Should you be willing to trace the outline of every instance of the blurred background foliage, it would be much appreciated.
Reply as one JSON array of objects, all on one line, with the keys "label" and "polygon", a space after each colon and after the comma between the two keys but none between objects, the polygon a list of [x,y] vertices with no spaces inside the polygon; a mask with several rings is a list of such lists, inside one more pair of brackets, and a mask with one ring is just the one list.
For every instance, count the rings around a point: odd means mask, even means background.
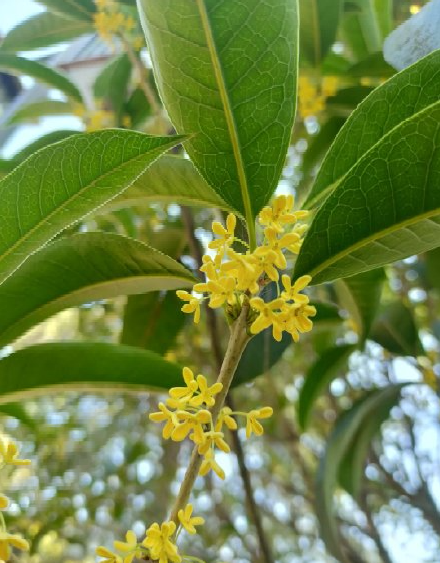
[{"label": "blurred background foliage", "polygon": [[[440,550],[439,402],[440,298],[440,252],[436,250],[377,271],[313,288],[312,298],[319,308],[315,329],[297,344],[272,342],[265,333],[255,338],[240,365],[232,400],[247,410],[268,403],[276,410],[263,438],[247,441],[234,455],[221,460],[227,474],[225,484],[210,476],[197,480],[194,501],[197,513],[210,517],[190,551],[209,562],[259,563],[334,562],[326,549],[328,530],[335,525],[348,561],[361,563],[438,562]],[[14,499],[7,516],[8,528],[31,539],[32,553],[20,555],[20,561],[55,563],[94,562],[94,547],[122,537],[128,528],[141,535],[150,521],[164,519],[190,454],[189,446],[164,442],[147,417],[161,396],[75,393],[67,391],[0,406],[2,431],[23,443],[23,456],[33,458],[32,466],[1,474],[3,488]],[[46,10],[10,30],[0,49],[3,91],[0,173],[5,175],[34,150],[78,132],[116,126],[154,133],[173,132],[158,98],[134,1],[40,0]],[[352,111],[376,87],[396,72],[382,58],[383,39],[400,23],[422,8],[423,2],[400,0],[300,0],[302,17],[298,116],[279,189],[304,201],[327,149]],[[128,344],[153,351],[214,378],[216,370],[205,319],[197,327],[181,314],[174,292],[159,292],[92,303],[58,313],[1,351],[2,356],[33,344],[55,341],[93,341]],[[103,231],[128,235],[166,252],[196,271],[200,247],[210,241],[210,222],[221,214],[205,208],[150,203],[142,185],[112,206],[72,227],[70,232]],[[69,129],[57,126],[13,153],[10,139],[25,139],[28,123],[38,125],[49,116],[68,116]],[[252,481],[254,504],[242,482],[243,474]],[[227,328],[218,317],[219,342],[223,344]],[[68,77],[69,85],[46,70],[54,68]],[[44,65],[44,69],[24,64],[23,58]]]}]

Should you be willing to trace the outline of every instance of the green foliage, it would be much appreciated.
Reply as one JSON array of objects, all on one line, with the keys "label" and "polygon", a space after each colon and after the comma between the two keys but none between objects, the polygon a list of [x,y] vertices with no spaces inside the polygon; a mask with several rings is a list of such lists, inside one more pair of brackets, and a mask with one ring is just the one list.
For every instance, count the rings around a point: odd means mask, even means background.
[{"label": "green foliage", "polygon": [[301,19],[300,36],[301,56],[315,66],[319,65],[322,62],[336,38],[336,34],[342,9],[342,4],[341,0],[300,0],[299,6]]},{"label": "green foliage", "polygon": [[[0,307],[2,311],[0,322],[0,347],[14,340],[28,329],[63,309],[100,299],[107,299],[121,295],[138,294],[146,292],[191,286],[196,280],[185,268],[169,257],[139,242],[119,235],[100,233],[84,233],[61,239],[43,248],[34,254],[0,286]],[[127,340],[122,343],[133,344]],[[32,287],[28,286],[32,278]]]},{"label": "green foliage", "polygon": [[65,102],[56,100],[47,100],[30,104],[29,104],[18,110],[12,115],[8,121],[8,125],[16,125],[22,122],[33,121],[37,120],[42,117],[49,116],[64,115],[68,115],[72,113],[72,106],[69,102]]},{"label": "green foliage", "polygon": [[2,239],[0,243],[0,281],[4,280],[25,260],[26,256],[42,246],[63,229],[123,191],[152,162],[164,151],[180,141],[179,137],[155,138],[132,132],[120,130],[110,130],[87,135],[76,135],[34,154],[0,183],[1,202],[0,211],[5,218],[2,227]]},{"label": "green foliage", "polygon": [[93,0],[68,0],[64,2],[60,2],[59,0],[38,0],[39,3],[44,5],[48,10],[67,17],[88,22],[92,21],[93,14],[96,12],[96,6]]},{"label": "green foliage", "polygon": [[[297,13],[296,2],[289,0],[272,0],[259,4],[252,10],[244,4],[231,0],[227,2],[210,4],[202,0],[190,3],[180,0],[140,1],[141,15],[150,48],[159,89],[172,121],[177,131],[193,135],[185,146],[196,166],[214,190],[232,207],[246,217],[249,231],[253,234],[255,214],[267,203],[276,186],[284,161],[294,119],[297,60]],[[265,33],[260,32],[265,25]]]},{"label": "green foliage", "polygon": [[26,348],[15,353],[0,361],[0,403],[8,403],[49,393],[58,390],[70,390],[85,391],[104,390],[108,392],[161,390],[182,384],[181,368],[175,364],[166,361],[152,352],[133,347],[108,344],[86,342],[88,343],[63,343],[43,344]]},{"label": "green foliage", "polygon": [[112,108],[119,120],[123,106],[127,96],[127,92],[132,71],[132,65],[127,54],[122,54],[109,62],[103,69],[95,81],[93,90],[96,98],[104,99],[110,101]]}]

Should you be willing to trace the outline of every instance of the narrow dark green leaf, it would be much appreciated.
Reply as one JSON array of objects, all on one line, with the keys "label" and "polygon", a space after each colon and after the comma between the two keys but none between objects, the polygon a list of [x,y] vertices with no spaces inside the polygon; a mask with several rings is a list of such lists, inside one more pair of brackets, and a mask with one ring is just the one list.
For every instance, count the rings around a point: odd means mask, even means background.
[{"label": "narrow dark green leaf", "polygon": [[18,109],[8,120],[8,125],[15,125],[22,122],[39,120],[41,117],[72,114],[72,104],[68,102],[53,100],[45,100],[26,105]]},{"label": "narrow dark green leaf", "polygon": [[131,123],[131,127],[136,128],[140,127],[144,122],[151,114],[151,107],[147,99],[145,94],[142,89],[136,88],[132,93],[126,102],[124,106],[124,112],[130,117]]},{"label": "narrow dark green leaf", "polygon": [[5,52],[26,51],[49,46],[62,42],[68,41],[84,34],[93,32],[94,28],[91,22],[81,21],[62,16],[49,12],[43,12],[29,18],[12,29],[5,37],[1,45],[1,50]]},{"label": "narrow dark green leaf", "polygon": [[353,345],[341,345],[329,349],[323,352],[316,362],[311,366],[306,375],[304,383],[301,389],[298,401],[298,421],[302,429],[305,430],[309,424],[314,403],[318,397],[332,381],[335,378],[346,368],[348,360],[351,354],[357,347]]},{"label": "narrow dark green leaf", "polygon": [[31,60],[11,54],[0,52],[0,69],[15,74],[29,76],[35,79],[61,91],[69,97],[81,103],[83,101],[82,96],[76,85],[73,84],[68,77],[61,73],[36,61]]},{"label": "narrow dark green leaf", "polygon": [[139,205],[156,201],[172,202],[196,206],[220,208],[231,211],[231,209],[208,185],[189,160],[167,155],[153,163],[145,173],[139,176],[127,190],[108,204],[104,209],[114,209]]},{"label": "narrow dark green leaf", "polygon": [[181,368],[175,364],[166,361],[155,353],[131,347],[102,343],[52,343],[34,346],[21,350],[0,361],[0,404],[20,401],[54,392],[78,391],[85,392],[145,392],[165,390],[182,384]]},{"label": "narrow dark green leaf", "polygon": [[395,128],[363,156],[341,180],[318,211],[307,234],[296,264],[295,278],[308,273],[316,284],[360,273],[437,247],[440,243],[440,191],[438,187],[440,180],[440,101],[417,113]]},{"label": "narrow dark green leaf", "polygon": [[326,157],[307,201],[306,206],[313,207],[317,205],[334,189],[335,183],[348,173],[353,166],[360,161],[365,154],[384,138],[387,134],[410,118],[415,116],[440,99],[440,51],[437,51],[406,70],[394,76],[365,99],[349,118],[337,137]]},{"label": "narrow dark green leaf", "polygon": [[110,61],[103,69],[95,81],[93,89],[96,98],[102,98],[110,101],[114,112],[120,119],[121,110],[126,98],[132,71],[132,65],[127,54],[122,54]]},{"label": "narrow dark green leaf", "polygon": [[349,313],[362,343],[364,342],[368,335],[372,324],[379,308],[383,285],[386,278],[384,270],[381,268],[336,281],[335,287],[341,307],[345,308]]},{"label": "narrow dark green leaf", "polygon": [[437,248],[427,253],[425,257],[426,271],[427,280],[432,287],[438,291],[440,291],[440,248]]},{"label": "narrow dark green leaf", "polygon": [[0,347],[14,340],[30,328],[63,309],[96,300],[126,295],[191,286],[196,280],[190,272],[170,257],[137,241],[119,235],[100,233],[84,233],[61,239],[44,247],[33,255],[0,286]]},{"label": "narrow dark green leaf", "polygon": [[174,292],[154,292],[146,295],[135,295],[129,297],[125,308],[123,322],[123,329],[120,343],[147,349],[163,355],[172,347],[187,318],[181,310],[182,303]]},{"label": "narrow dark green leaf", "polygon": [[92,0],[36,0],[41,4],[45,6],[49,11],[75,19],[89,22],[93,21],[93,15],[96,11],[96,3]]},{"label": "narrow dark green leaf", "polygon": [[145,169],[165,151],[180,141],[181,137],[152,137],[135,132],[120,130],[107,130],[88,134],[79,134],[41,150],[28,159],[0,182],[0,215],[2,219],[2,229],[0,235],[0,282],[7,278],[29,255],[47,242],[63,229],[105,203],[127,188]]},{"label": "narrow dark green leaf", "polygon": [[423,354],[423,347],[420,340],[417,327],[411,310],[400,301],[397,301],[386,306],[381,313],[374,324],[370,334],[370,338],[378,343],[385,349],[394,354],[404,356],[417,356]]},{"label": "narrow dark green leaf", "polygon": [[142,21],[149,45],[158,87],[169,115],[177,131],[193,135],[185,146],[192,160],[211,186],[227,203],[245,216],[253,239],[254,217],[267,202],[277,185],[289,143],[294,118],[297,65],[298,23],[296,0],[270,0],[251,4],[229,0],[209,2],[205,0],[140,0],[139,4]]},{"label": "narrow dark green leaf", "polygon": [[34,431],[37,429],[37,424],[35,420],[30,416],[29,416],[24,407],[20,404],[11,402],[7,404],[0,404],[0,415],[6,415],[15,418],[21,422],[21,424],[25,426]]},{"label": "narrow dark green leaf", "polygon": [[339,22],[342,6],[341,0],[300,0],[299,4],[300,12],[300,36],[301,56],[306,58],[312,65],[317,66],[325,57],[336,38],[336,34]]},{"label": "narrow dark green leaf", "polygon": [[337,483],[341,463],[359,429],[369,420],[375,416],[376,406],[392,397],[396,402],[404,384],[400,384],[373,391],[364,397],[352,408],[340,417],[327,442],[326,449],[318,470],[316,490],[317,515],[320,523],[321,531],[321,536],[324,541],[329,552],[339,561],[349,563],[342,550],[333,504],[333,496]]}]

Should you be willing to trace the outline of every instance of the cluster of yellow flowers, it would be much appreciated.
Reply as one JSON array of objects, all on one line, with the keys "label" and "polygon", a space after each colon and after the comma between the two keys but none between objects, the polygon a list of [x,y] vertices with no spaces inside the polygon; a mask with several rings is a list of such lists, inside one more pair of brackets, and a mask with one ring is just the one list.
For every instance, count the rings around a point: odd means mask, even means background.
[{"label": "cluster of yellow flowers", "polygon": [[[116,127],[115,114],[111,111],[105,110],[101,103],[97,102],[97,109],[90,110],[80,103],[76,105],[73,110],[73,114],[78,117],[83,121],[87,132],[91,132],[109,128]],[[129,128],[131,125],[131,121],[129,116],[124,116],[122,122],[122,127]]]},{"label": "cluster of yellow flowers", "polygon": [[184,387],[171,388],[166,403],[159,403],[159,412],[151,413],[149,417],[154,422],[166,422],[163,431],[163,438],[181,442],[188,436],[197,446],[199,454],[204,457],[199,473],[202,477],[212,470],[223,480],[226,475],[215,459],[215,448],[227,453],[231,450],[225,440],[223,429],[224,425],[231,430],[236,430],[238,426],[232,415],[241,415],[246,417],[246,434],[248,439],[252,433],[259,435],[263,434],[263,428],[257,418],[269,418],[274,411],[269,407],[253,410],[249,413],[239,412],[234,412],[228,407],[222,408],[217,420],[213,420],[211,412],[207,410],[215,405],[215,397],[223,388],[222,384],[217,382],[209,387],[206,377],[200,374],[195,377],[191,369],[186,366],[183,370]]},{"label": "cluster of yellow flowers", "polygon": [[136,22],[134,18],[121,12],[120,7],[115,0],[94,0],[98,10],[94,16],[94,26],[99,36],[106,42],[113,46],[113,38],[118,35],[123,37],[129,39],[133,47],[136,51],[140,50],[144,45],[144,41],[143,37],[137,30]]},{"label": "cluster of yellow flowers", "polygon": [[299,89],[298,96],[298,110],[301,117],[304,118],[312,116],[316,116],[324,110],[326,99],[335,95],[337,91],[338,83],[338,78],[334,76],[324,76],[320,85],[307,76],[300,76],[298,85]]},{"label": "cluster of yellow flowers", "polygon": [[143,558],[148,557],[148,561],[157,561],[160,563],[180,563],[186,559],[193,560],[190,556],[181,555],[176,544],[179,533],[182,527],[190,534],[197,534],[196,527],[204,524],[204,519],[201,517],[192,517],[193,506],[189,504],[178,512],[179,524],[179,529],[173,521],[164,522],[160,525],[156,522],[151,525],[146,532],[144,540],[139,543],[134,531],[130,530],[126,533],[126,542],[114,541],[114,547],[115,551],[111,551],[103,546],[99,546],[96,551],[97,555],[103,558],[102,563],[132,563],[134,558]]},{"label": "cluster of yellow flowers", "polygon": [[[11,534],[7,532],[4,518],[2,512],[0,512],[0,562],[6,562],[10,560],[13,547],[25,551],[29,551],[29,543],[19,535],[15,534]],[[28,465],[32,462],[27,459],[18,459],[18,446],[11,440],[0,437],[0,467],[5,465],[20,466]],[[6,510],[9,505],[9,499],[4,495],[0,493],[0,511]]]},{"label": "cluster of yellow flowers", "polygon": [[296,342],[299,338],[299,334],[312,330],[312,322],[309,317],[316,315],[316,309],[310,305],[308,296],[301,293],[311,281],[311,276],[302,276],[292,284],[289,276],[285,274],[281,276],[282,286],[277,285],[278,297],[268,303],[256,295],[270,282],[280,282],[280,270],[285,270],[288,265],[284,251],[298,255],[307,226],[300,221],[308,216],[308,211],[293,211],[294,200],[293,196],[282,196],[276,197],[272,206],[263,208],[258,217],[259,223],[264,229],[263,244],[252,252],[248,250],[244,255],[231,248],[236,243],[247,244],[235,237],[236,217],[232,214],[228,215],[225,228],[220,222],[214,222],[212,226],[213,231],[218,237],[207,246],[214,251],[216,256],[204,255],[201,270],[206,274],[207,282],[194,285],[195,294],[208,294],[202,298],[186,291],[177,291],[177,296],[185,302],[181,311],[194,314],[194,321],[198,324],[200,317],[200,305],[205,299],[209,299],[209,307],[216,308],[224,306],[231,317],[236,318],[246,298],[250,301],[249,329],[251,334],[257,334],[272,325],[273,337],[280,342],[283,332],[289,333]]}]

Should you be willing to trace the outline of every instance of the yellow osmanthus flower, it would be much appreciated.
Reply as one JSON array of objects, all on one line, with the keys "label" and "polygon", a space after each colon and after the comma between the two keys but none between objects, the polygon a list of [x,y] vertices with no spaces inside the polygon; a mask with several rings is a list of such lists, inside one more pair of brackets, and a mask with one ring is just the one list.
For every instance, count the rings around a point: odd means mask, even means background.
[{"label": "yellow osmanthus flower", "polygon": [[223,469],[219,466],[215,459],[214,453],[212,449],[209,449],[205,455],[199,473],[201,476],[205,476],[210,470],[214,471],[220,479],[225,480],[225,473]]},{"label": "yellow osmanthus flower", "polygon": [[4,495],[0,493],[0,510],[5,510],[8,508],[9,504],[9,499]]},{"label": "yellow osmanthus flower", "polygon": [[223,427],[223,423],[229,430],[236,430],[238,427],[236,420],[231,416],[233,413],[230,407],[223,407],[220,412],[219,416],[216,422],[215,429],[217,431],[221,431]]},{"label": "yellow osmanthus flower", "polygon": [[13,441],[0,438],[0,463],[2,463],[19,466],[31,464],[31,460],[27,459],[18,459],[17,457],[19,452],[18,447]]},{"label": "yellow osmanthus flower", "polygon": [[197,533],[195,526],[199,526],[204,524],[205,522],[204,518],[200,517],[192,517],[193,509],[192,504],[188,504],[185,508],[178,511],[178,517],[180,522],[187,532],[193,535]]},{"label": "yellow osmanthus flower", "polygon": [[171,539],[176,530],[176,524],[171,521],[162,523],[160,527],[158,523],[153,523],[146,532],[146,538],[141,544],[150,550],[150,558],[161,563],[180,563],[182,559],[178,552],[178,548]]},{"label": "yellow osmanthus flower", "polygon": [[265,419],[271,417],[273,413],[273,409],[270,407],[262,407],[264,408],[252,410],[246,414],[246,437],[249,438],[253,432],[255,434],[258,436],[262,435],[264,431],[263,427],[257,419]]},{"label": "yellow osmanthus flower", "polygon": [[12,550],[11,546],[24,551],[29,551],[30,546],[28,542],[19,535],[14,534],[10,534],[3,530],[4,531],[0,531],[0,560],[6,562],[10,560]]},{"label": "yellow osmanthus flower", "polygon": [[298,111],[301,117],[305,118],[319,115],[325,108],[326,99],[335,95],[337,92],[339,84],[339,79],[335,76],[325,76],[319,84],[317,80],[307,76],[300,76],[298,83]]},{"label": "yellow osmanthus flower", "polygon": [[202,299],[195,297],[186,291],[178,290],[176,293],[179,298],[184,301],[188,301],[188,303],[182,306],[181,310],[186,313],[190,314],[194,313],[194,322],[199,324],[200,316],[200,306]]},{"label": "yellow osmanthus flower", "polygon": [[114,541],[114,548],[123,554],[124,554],[123,563],[131,563],[135,557],[139,558],[143,555],[143,551],[139,545],[137,539],[135,532],[129,529],[126,534],[126,542]]},{"label": "yellow osmanthus flower", "polygon": [[103,546],[99,546],[96,550],[96,555],[103,558],[103,560],[99,563],[123,563],[123,561],[121,557],[117,554],[109,550]]}]

